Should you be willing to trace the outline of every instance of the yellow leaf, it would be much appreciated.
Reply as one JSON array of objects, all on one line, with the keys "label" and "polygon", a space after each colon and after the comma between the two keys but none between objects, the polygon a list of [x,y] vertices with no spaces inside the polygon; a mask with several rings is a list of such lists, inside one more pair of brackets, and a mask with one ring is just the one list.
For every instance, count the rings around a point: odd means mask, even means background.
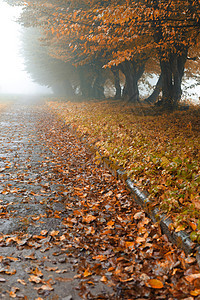
[{"label": "yellow leaf", "polygon": [[180,231],[185,230],[185,226],[183,225],[179,225],[175,230],[175,232],[179,232]]}]

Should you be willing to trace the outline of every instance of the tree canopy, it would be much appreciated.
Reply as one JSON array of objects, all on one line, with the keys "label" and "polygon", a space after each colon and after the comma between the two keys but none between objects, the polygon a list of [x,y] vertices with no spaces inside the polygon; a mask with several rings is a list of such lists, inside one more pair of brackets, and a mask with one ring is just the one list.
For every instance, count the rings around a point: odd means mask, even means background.
[{"label": "tree canopy", "polygon": [[[131,101],[139,101],[138,82],[143,73],[145,65],[148,61],[153,59],[159,62],[162,81],[162,104],[172,106],[177,105],[181,97],[181,83],[184,72],[187,59],[198,59],[199,55],[200,9],[200,0],[136,0],[138,1],[120,0],[103,1],[97,0],[90,1],[84,0],[67,1],[61,0],[55,2],[50,0],[39,0],[41,1],[24,2],[25,6],[20,21],[25,27],[31,27],[38,26],[43,29],[43,43],[49,47],[49,55],[65,62],[70,62],[73,66],[96,65],[99,69],[106,68],[110,68],[115,71],[116,77],[116,70],[123,72],[126,78],[125,91]],[[151,72],[154,72],[154,63],[151,66]]]}]

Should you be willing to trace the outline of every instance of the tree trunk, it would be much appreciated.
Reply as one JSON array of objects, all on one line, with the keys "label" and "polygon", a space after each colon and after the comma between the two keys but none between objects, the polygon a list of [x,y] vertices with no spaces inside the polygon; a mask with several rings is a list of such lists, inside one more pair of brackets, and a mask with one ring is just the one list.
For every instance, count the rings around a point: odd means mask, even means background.
[{"label": "tree trunk", "polygon": [[83,98],[90,98],[93,93],[92,88],[92,83],[88,74],[88,69],[87,71],[85,67],[80,67],[79,69],[79,73],[80,87],[81,93]]},{"label": "tree trunk", "polygon": [[119,68],[117,67],[112,67],[112,69],[111,69],[113,73],[114,77],[114,82],[116,91],[115,96],[116,99],[120,99],[121,97],[121,91],[122,93],[121,88],[119,74]]},{"label": "tree trunk", "polygon": [[180,55],[175,54],[171,54],[168,60],[164,59],[161,59],[160,62],[162,78],[162,98],[159,104],[166,108],[172,109],[176,108],[181,98],[182,91],[181,88],[182,78],[184,74],[184,70],[185,64],[187,57],[187,50]]},{"label": "tree trunk", "polygon": [[52,88],[55,95],[66,97],[72,97],[74,94],[74,90],[70,82],[68,81],[66,82],[58,82],[60,83],[56,82],[55,84]]},{"label": "tree trunk", "polygon": [[128,101],[135,103],[139,102],[139,96],[138,81],[142,75],[144,71],[144,63],[133,61],[125,61],[120,65],[121,69],[125,76],[126,80],[126,81],[123,92],[123,97],[128,97]]},{"label": "tree trunk", "polygon": [[155,87],[152,93],[149,97],[144,100],[144,102],[151,103],[149,104],[154,103],[158,100],[158,98],[160,93],[162,89],[162,74],[160,74],[159,78]]},{"label": "tree trunk", "polygon": [[102,99],[105,98],[104,91],[104,82],[102,77],[100,73],[99,73],[95,79],[94,83],[93,84],[93,88],[92,86],[94,98],[98,99]]},{"label": "tree trunk", "polygon": [[135,74],[136,73],[132,70],[130,62],[126,61],[121,64],[121,67],[123,73],[124,73],[126,80],[125,86],[124,89],[123,96],[125,96],[125,94],[128,98],[128,100],[134,103],[139,102],[139,93],[137,81]]}]

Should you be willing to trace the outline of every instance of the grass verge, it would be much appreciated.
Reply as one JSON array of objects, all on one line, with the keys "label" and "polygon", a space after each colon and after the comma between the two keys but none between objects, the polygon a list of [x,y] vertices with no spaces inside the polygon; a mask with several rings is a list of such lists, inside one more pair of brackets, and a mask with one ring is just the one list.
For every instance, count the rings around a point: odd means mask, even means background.
[{"label": "grass verge", "polygon": [[[167,113],[157,114],[148,107],[137,108],[132,105],[117,101],[88,101],[79,103],[69,102],[59,102],[59,98],[47,102],[49,108],[68,124],[75,127],[80,136],[86,136],[89,142],[98,148],[101,154],[125,169],[128,175],[132,180],[136,180],[138,185],[149,192],[152,203],[152,207],[158,206],[159,209],[171,217],[176,231],[185,230],[191,233],[191,239],[200,243],[200,150],[200,111],[199,107],[192,107],[186,111],[178,111],[171,113]],[[99,159],[98,152],[95,159]]]}]

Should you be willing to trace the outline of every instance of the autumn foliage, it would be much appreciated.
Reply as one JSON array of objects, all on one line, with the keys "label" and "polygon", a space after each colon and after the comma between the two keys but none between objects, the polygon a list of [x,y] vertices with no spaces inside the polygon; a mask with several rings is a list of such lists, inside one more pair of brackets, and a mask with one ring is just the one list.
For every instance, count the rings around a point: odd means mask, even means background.
[{"label": "autumn foliage", "polygon": [[[116,89],[120,88],[118,83],[119,69],[126,78],[123,94],[132,102],[139,101],[138,81],[144,72],[146,63],[153,60],[160,64],[160,73],[162,77],[162,98],[160,103],[171,108],[177,105],[181,97],[181,83],[187,59],[196,59],[198,64],[199,48],[200,6],[199,0],[158,0],[121,1],[113,0],[108,2],[95,0],[89,2],[76,0],[71,2],[55,1],[36,1],[28,2],[21,17],[21,23],[26,26],[37,26],[42,28],[44,36],[43,42],[49,47],[49,55],[79,67],[85,65],[88,69],[92,67],[101,72],[102,68],[109,67],[114,73]],[[148,72],[155,72],[154,63]],[[98,78],[99,86],[106,83]]]},{"label": "autumn foliage", "polygon": [[[76,129],[77,134],[82,137],[86,137],[89,143],[97,147],[100,154],[107,157],[113,162],[126,169],[128,176],[137,181],[140,186],[149,192],[153,207],[157,204],[161,210],[170,215],[173,219],[176,230],[184,230],[188,228],[192,231],[197,231],[198,220],[200,217],[199,211],[200,207],[199,202],[199,173],[200,169],[199,160],[199,112],[196,107],[186,112],[167,114],[156,116],[154,115],[144,116],[145,108],[141,109],[141,107],[135,110],[134,106],[128,106],[118,102],[84,102],[75,104],[71,102],[64,103],[56,102],[47,102],[50,108],[69,125]],[[96,151],[96,157],[97,161],[101,158]],[[197,239],[197,234],[194,239]]]}]

